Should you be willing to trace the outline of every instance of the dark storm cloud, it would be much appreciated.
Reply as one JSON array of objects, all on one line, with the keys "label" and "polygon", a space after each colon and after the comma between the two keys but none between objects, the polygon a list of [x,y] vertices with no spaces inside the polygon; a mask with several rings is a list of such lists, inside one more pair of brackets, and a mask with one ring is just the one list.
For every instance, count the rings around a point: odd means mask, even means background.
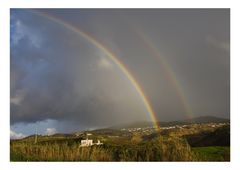
[{"label": "dark storm cloud", "polygon": [[[162,9],[146,10],[111,10],[91,9],[69,10],[43,10],[54,16],[65,20],[91,34],[117,54],[119,59],[126,65],[142,87],[157,115],[159,120],[174,120],[186,118],[186,111],[182,103],[175,85],[169,79],[166,72],[161,65],[161,61],[155,57],[142,41],[136,31],[138,29],[148,36],[159,50],[174,73],[188,102],[192,109],[193,115],[211,115],[229,117],[229,72],[230,68],[229,39],[229,10],[225,9],[199,10]],[[51,119],[59,121],[72,122],[88,127],[106,126],[126,122],[142,120],[149,120],[146,109],[138,95],[127,79],[115,64],[111,62],[105,54],[82,38],[60,25],[26,10],[11,10],[11,125],[22,122],[29,123]]]},{"label": "dark storm cloud", "polygon": [[[54,23],[49,28],[40,32],[41,36],[39,38],[44,40],[40,47],[32,46],[29,33],[23,35],[15,44],[11,44],[11,123],[25,122],[28,123],[40,121],[48,119],[76,121],[87,126],[108,125],[113,124],[120,119],[121,121],[132,120],[137,116],[141,119],[147,119],[146,111],[136,93],[132,88],[129,82],[124,80],[125,78],[115,67],[101,51],[90,45],[85,40],[73,33]],[[28,26],[29,30],[44,26],[49,21],[35,16],[38,21],[35,27]],[[11,21],[13,22],[20,22],[23,27],[27,27],[27,23],[20,17]],[[12,34],[21,34],[21,32],[17,32]]]}]

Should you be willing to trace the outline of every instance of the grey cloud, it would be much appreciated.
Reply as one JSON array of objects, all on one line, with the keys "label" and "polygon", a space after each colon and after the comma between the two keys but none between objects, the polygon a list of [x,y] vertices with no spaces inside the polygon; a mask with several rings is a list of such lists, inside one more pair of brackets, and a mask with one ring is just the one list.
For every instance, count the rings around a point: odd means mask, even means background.
[{"label": "grey cloud", "polygon": [[[11,65],[12,75],[17,74],[16,67],[26,73],[21,78],[17,78],[11,82],[18,85],[12,86],[11,91],[12,100],[11,107],[11,120],[12,124],[19,122],[24,122],[28,123],[40,121],[48,119],[76,121],[87,126],[92,125],[103,125],[116,123],[119,119],[123,121],[135,120],[136,114],[139,119],[147,119],[146,111],[140,100],[136,98],[136,91],[131,92],[131,85],[127,82],[122,82],[124,76],[120,73],[118,69],[114,68],[110,71],[104,68],[111,66],[108,58],[103,55],[101,51],[97,50],[83,39],[78,37],[73,32],[56,32],[52,29],[48,30],[49,36],[49,41],[45,41],[42,47],[52,46],[50,48],[32,49],[20,44],[15,48],[11,58]],[[18,93],[21,89],[25,92],[24,98],[16,104]],[[60,34],[61,36],[62,41],[58,42]],[[55,27],[60,27],[56,23]]]},{"label": "grey cloud", "polygon": [[226,41],[221,41],[217,40],[213,37],[211,36],[207,36],[206,38],[206,42],[211,45],[217,48],[224,50],[224,51],[229,52],[230,50],[230,43]]},{"label": "grey cloud", "polygon": [[[115,10],[98,9],[71,10],[44,10],[49,14],[63,19],[89,33],[116,54],[119,60],[123,62],[141,86],[157,114],[158,120],[175,120],[187,117],[186,111],[179,96],[177,87],[169,79],[167,71],[162,66],[162,61],[156,58],[141,40],[134,27],[141,29],[152,41],[164,57],[168,66],[174,73],[182,91],[195,116],[207,114],[224,117],[229,117],[230,103],[229,105],[230,87],[230,55],[228,50],[229,34],[229,9],[212,10],[208,9],[203,10],[197,9],[193,10],[168,9],[140,10]],[[30,48],[28,37],[20,40],[26,43],[19,43],[11,48],[11,124],[22,122],[30,123],[48,119],[66,122],[66,126],[72,127],[71,123],[84,127],[99,127],[126,122],[142,120],[150,120],[144,105],[133,87],[116,65],[100,50],[84,39],[60,25],[25,10],[18,10],[23,13],[17,17],[28,29],[33,29],[43,40],[40,48]],[[214,37],[209,42],[208,35]]]}]

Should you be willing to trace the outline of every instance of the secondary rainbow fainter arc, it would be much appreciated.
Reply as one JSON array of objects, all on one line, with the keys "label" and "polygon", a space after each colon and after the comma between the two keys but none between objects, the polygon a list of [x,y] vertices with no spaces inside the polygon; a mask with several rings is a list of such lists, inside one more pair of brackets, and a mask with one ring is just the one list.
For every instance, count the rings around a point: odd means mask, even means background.
[{"label": "secondary rainbow fainter arc", "polygon": [[157,48],[153,42],[145,33],[138,29],[135,29],[135,30],[138,35],[142,40],[142,41],[146,47],[147,48],[148,48],[152,55],[156,57],[159,61],[161,65],[165,71],[166,76],[171,83],[175,88],[177,94],[185,110],[186,114],[188,118],[192,118],[193,117],[193,113],[188,101],[185,96],[180,84],[179,83],[176,77],[176,76],[164,57],[165,56],[162,56]]},{"label": "secondary rainbow fainter arc", "polygon": [[49,14],[42,12],[41,12],[38,10],[30,10],[34,13],[40,16],[47,18],[47,19],[52,21],[63,26],[67,29],[74,32],[78,35],[82,37],[99,49],[105,53],[118,67],[128,79],[139,95],[146,108],[147,111],[157,130],[159,130],[159,123],[156,114],[153,109],[147,97],[139,84],[127,68],[117,57],[117,56],[106,47],[103,45],[92,36],[81,30],[80,28],[70,24],[65,21],[58,18]]}]

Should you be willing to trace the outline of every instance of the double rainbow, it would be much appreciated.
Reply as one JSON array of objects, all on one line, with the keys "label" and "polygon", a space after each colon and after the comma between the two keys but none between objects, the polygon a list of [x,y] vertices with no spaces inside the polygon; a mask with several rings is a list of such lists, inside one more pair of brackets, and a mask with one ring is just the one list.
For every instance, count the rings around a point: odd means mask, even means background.
[{"label": "double rainbow", "polygon": [[53,22],[62,26],[66,29],[75,33],[79,36],[85,39],[90,43],[106,54],[111,61],[116,64],[121,71],[127,78],[130,82],[132,86],[133,86],[140,97],[145,107],[147,112],[154,124],[154,126],[158,128],[159,125],[158,124],[157,116],[152,107],[150,104],[150,103],[142,88],[131,73],[124,64],[125,63],[122,63],[114,53],[105,46],[102,44],[92,36],[85,32],[80,29],[80,28],[68,23],[68,22],[65,21],[47,13],[42,12],[38,10],[32,10],[32,12],[40,16],[44,17],[49,20],[53,21]]}]

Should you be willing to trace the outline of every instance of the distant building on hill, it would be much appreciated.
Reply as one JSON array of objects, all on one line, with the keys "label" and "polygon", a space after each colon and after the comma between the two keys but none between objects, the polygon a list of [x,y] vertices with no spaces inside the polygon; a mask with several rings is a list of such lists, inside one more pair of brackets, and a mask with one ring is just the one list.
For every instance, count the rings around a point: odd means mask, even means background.
[{"label": "distant building on hill", "polygon": [[98,143],[93,143],[93,140],[85,139],[87,140],[81,140],[81,145],[79,146],[84,147],[95,145],[101,145],[104,143],[101,143],[99,139],[97,142]]},{"label": "distant building on hill", "polygon": [[85,139],[87,140],[81,140],[81,146],[84,146],[82,147],[87,146],[92,146],[93,144],[93,140]]}]

